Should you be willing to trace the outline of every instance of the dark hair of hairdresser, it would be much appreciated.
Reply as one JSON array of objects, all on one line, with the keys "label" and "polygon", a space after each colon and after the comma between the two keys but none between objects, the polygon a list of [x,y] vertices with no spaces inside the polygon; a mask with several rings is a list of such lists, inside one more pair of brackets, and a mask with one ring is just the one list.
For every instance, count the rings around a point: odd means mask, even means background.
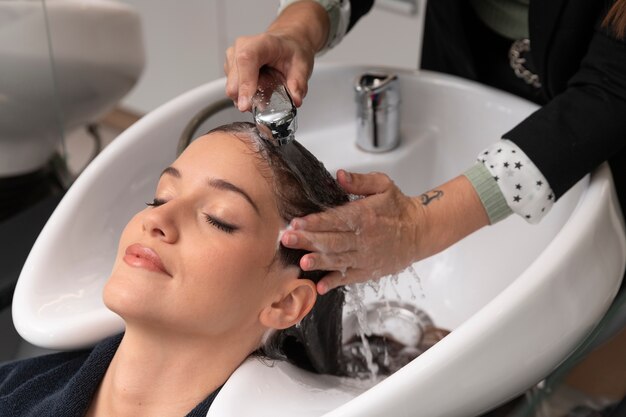
[{"label": "dark hair of hairdresser", "polygon": [[[213,129],[209,133],[218,131],[232,134],[249,143],[251,151],[257,152],[263,166],[268,166],[272,183],[276,196],[279,213],[286,224],[296,217],[300,217],[349,202],[349,197],[325,168],[320,161],[295,140],[290,144],[279,147],[261,138],[254,124],[246,122],[236,122]],[[301,368],[318,373],[339,375],[343,374],[341,362],[341,326],[344,297],[343,289],[339,288],[318,297],[314,306],[307,316],[297,325],[274,333],[261,348],[254,352],[260,357],[285,360]],[[312,280],[316,284],[328,271],[302,271],[299,266],[299,261],[306,251],[290,249],[280,244],[276,259],[286,266],[292,265],[299,268],[299,277]]]}]

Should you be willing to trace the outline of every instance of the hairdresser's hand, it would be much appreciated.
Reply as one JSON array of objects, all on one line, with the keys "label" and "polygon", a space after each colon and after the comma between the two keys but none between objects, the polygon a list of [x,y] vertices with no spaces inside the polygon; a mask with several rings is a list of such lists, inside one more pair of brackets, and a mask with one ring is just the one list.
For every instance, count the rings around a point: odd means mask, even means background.
[{"label": "hairdresser's hand", "polygon": [[283,74],[295,105],[300,106],[308,88],[307,82],[312,72],[315,54],[324,46],[329,29],[328,15],[321,5],[312,1],[299,1],[289,6],[279,15],[266,32],[253,36],[244,36],[236,39],[234,45],[227,49],[224,70],[227,77],[226,94],[235,102],[240,111],[247,111],[251,109],[250,99],[256,90],[260,68],[266,65],[275,68]]},{"label": "hairdresser's hand", "polygon": [[317,284],[318,293],[323,294],[337,286],[374,279],[403,270],[414,262],[435,254],[488,223],[488,219],[483,207],[470,182],[462,175],[418,197],[409,197],[403,194],[387,176],[379,173],[357,174],[339,171],[337,178],[341,186],[349,193],[366,197],[340,207],[292,220],[292,229],[284,233],[280,241],[286,246],[313,251],[301,258],[300,266],[304,270],[334,270]]},{"label": "hairdresser's hand", "polygon": [[341,186],[349,193],[366,197],[343,206],[295,220],[291,223],[294,230],[286,232],[282,238],[283,245],[314,251],[302,258],[300,264],[303,270],[311,270],[318,269],[339,271],[330,274],[319,283],[318,291],[322,293],[339,285],[364,281],[400,271],[415,261],[418,251],[417,244],[422,233],[421,227],[424,214],[423,206],[416,201],[404,195],[386,175],[380,173],[358,174],[339,171],[337,177]]}]

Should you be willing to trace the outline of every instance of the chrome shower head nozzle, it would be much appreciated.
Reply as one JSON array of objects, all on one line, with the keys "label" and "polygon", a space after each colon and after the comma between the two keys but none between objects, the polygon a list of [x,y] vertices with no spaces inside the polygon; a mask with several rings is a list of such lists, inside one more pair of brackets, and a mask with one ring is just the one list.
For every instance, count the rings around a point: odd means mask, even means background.
[{"label": "chrome shower head nozzle", "polygon": [[256,124],[262,136],[276,145],[281,146],[291,142],[294,139],[297,128],[297,110],[289,93],[284,83],[282,75],[278,71],[265,67],[260,72],[258,87],[256,92],[252,99],[252,113]]}]

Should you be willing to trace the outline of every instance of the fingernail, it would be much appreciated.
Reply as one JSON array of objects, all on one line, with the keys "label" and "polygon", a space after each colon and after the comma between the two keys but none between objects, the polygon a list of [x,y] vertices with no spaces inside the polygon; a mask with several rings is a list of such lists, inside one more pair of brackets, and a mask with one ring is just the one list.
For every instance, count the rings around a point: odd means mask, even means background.
[{"label": "fingernail", "polygon": [[299,102],[300,104],[302,101],[302,92],[298,89],[296,89],[294,93],[294,95],[296,98],[295,100]]},{"label": "fingernail", "polygon": [[298,239],[296,235],[292,234],[287,234],[285,238],[284,239],[286,244],[289,245],[296,245],[298,241]]},{"label": "fingernail", "polygon": [[319,294],[321,295],[325,294],[328,290],[328,288],[326,284],[322,282],[319,282],[317,285],[317,289]]},{"label": "fingernail", "polygon": [[342,172],[344,172],[344,176],[345,182],[350,183],[352,182],[352,176],[349,172],[345,171]]},{"label": "fingernail", "polygon": [[307,269],[311,269],[313,268],[315,264],[314,260],[310,258],[306,258],[304,262],[306,270]]},{"label": "fingernail", "polygon": [[304,229],[306,226],[306,221],[302,219],[293,219],[291,223],[292,228],[296,230],[300,229]]},{"label": "fingernail", "polygon": [[240,111],[244,111],[247,108],[248,104],[248,99],[246,96],[240,95],[238,99],[238,108]]}]

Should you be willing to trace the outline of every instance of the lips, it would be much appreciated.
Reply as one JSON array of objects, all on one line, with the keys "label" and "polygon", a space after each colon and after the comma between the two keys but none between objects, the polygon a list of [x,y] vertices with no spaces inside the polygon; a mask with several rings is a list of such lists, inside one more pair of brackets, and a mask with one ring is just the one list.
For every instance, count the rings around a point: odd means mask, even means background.
[{"label": "lips", "polygon": [[150,271],[162,273],[171,276],[164,266],[158,254],[153,250],[138,243],[136,243],[127,247],[123,260],[129,265],[133,267],[146,269]]}]

